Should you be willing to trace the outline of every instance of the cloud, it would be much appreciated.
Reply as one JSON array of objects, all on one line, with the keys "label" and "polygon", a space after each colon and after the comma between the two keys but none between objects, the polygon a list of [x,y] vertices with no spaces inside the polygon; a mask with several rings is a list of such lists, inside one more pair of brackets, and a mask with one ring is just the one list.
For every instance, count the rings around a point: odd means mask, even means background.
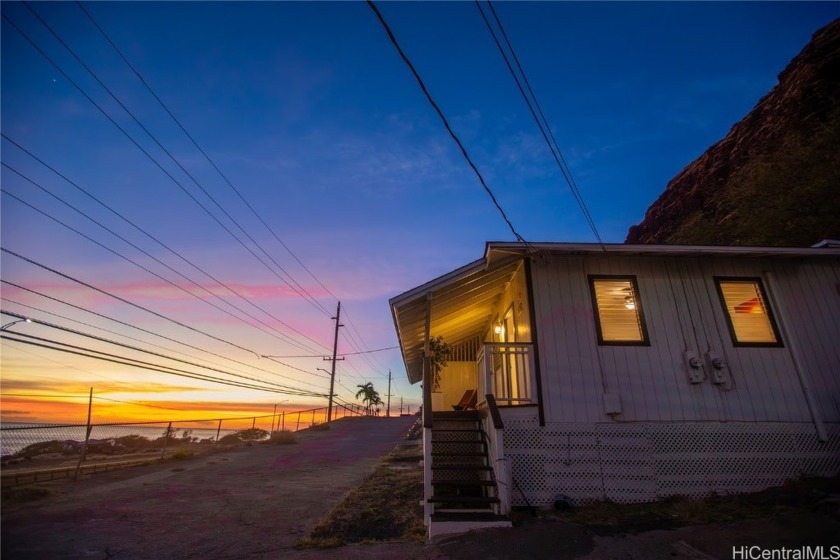
[{"label": "cloud", "polygon": [[[4,373],[2,384],[4,394],[17,392],[29,394],[34,393],[42,393],[49,395],[81,396],[86,397],[91,386],[91,381],[70,381],[58,378],[43,378],[38,380],[9,378],[8,374]],[[102,379],[95,380],[95,394],[119,392],[124,393],[154,393],[159,394],[189,392],[200,390],[193,386],[158,383],[131,383],[102,380]],[[8,395],[13,398],[16,395]]]}]

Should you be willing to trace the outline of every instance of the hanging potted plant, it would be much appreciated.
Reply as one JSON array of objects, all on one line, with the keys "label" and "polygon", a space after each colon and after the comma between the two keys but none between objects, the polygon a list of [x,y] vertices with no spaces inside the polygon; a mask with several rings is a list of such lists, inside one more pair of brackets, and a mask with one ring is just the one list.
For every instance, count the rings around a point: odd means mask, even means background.
[{"label": "hanging potted plant", "polygon": [[432,377],[432,391],[440,391],[440,372],[447,364],[452,352],[451,347],[444,341],[442,336],[429,337],[429,353]]}]

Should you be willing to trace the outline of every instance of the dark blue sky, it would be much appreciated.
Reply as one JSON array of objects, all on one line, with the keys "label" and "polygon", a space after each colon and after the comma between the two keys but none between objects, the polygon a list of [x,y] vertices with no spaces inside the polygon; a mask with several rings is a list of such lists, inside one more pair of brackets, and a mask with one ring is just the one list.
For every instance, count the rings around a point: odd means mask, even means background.
[{"label": "dark blue sky", "polygon": [[[345,305],[368,349],[396,343],[386,299],[480,256],[485,240],[509,240],[511,235],[365,3],[204,3],[86,3],[86,7],[175,115],[283,241]],[[720,138],[776,83],[776,77],[818,29],[840,15],[840,3],[687,3],[536,2],[495,4],[604,241],[620,242],[674,175]],[[271,312],[329,347],[330,319],[284,289],[270,291],[281,282],[217,225],[4,20],[2,28],[2,131],[213,274],[248,290]],[[399,3],[378,6],[519,232],[532,241],[594,241],[472,2]],[[229,326],[208,307],[166,292],[158,280],[5,195],[2,201],[2,246],[154,308],[277,355],[293,351],[241,325]],[[186,139],[74,3],[32,3],[37,12],[216,200],[327,308],[336,301],[300,268]],[[3,2],[2,12],[23,30],[197,198],[213,205],[75,61],[22,3]],[[188,267],[84,197],[4,140],[2,160],[179,269]],[[3,168],[3,189],[181,283],[180,279]],[[136,314],[4,254],[2,277],[119,316]],[[388,367],[404,376],[397,352],[378,354],[379,360],[343,364],[349,388],[369,377],[379,384]],[[57,312],[56,304],[2,287],[5,298]],[[5,367],[34,367],[29,358],[3,343]],[[136,318],[154,328],[169,329],[151,318]],[[396,394],[418,395],[403,384]],[[3,310],[23,310],[4,300]],[[295,363],[307,371],[323,365]]]}]

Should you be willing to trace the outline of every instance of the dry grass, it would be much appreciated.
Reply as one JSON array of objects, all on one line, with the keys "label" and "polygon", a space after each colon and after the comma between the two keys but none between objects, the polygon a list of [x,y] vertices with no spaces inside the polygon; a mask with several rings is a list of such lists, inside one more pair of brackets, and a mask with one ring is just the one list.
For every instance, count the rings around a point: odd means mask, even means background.
[{"label": "dry grass", "polygon": [[278,431],[272,432],[269,441],[270,444],[274,444],[285,445],[294,444],[298,443],[298,438],[296,434],[288,430],[280,430]]},{"label": "dry grass", "polygon": [[184,449],[178,449],[171,454],[168,458],[175,460],[181,460],[189,458],[195,456],[195,452],[190,450]]},{"label": "dry grass", "polygon": [[377,467],[374,473],[357,488],[345,497],[313,530],[311,534],[297,543],[296,548],[331,548],[353,543],[364,543],[390,541],[408,541],[423,542],[425,538],[425,528],[423,524],[421,503],[423,490],[422,468],[392,469],[387,462]]},{"label": "dry grass", "polygon": [[53,494],[52,489],[36,486],[18,486],[20,487],[7,488],[2,491],[2,505],[8,505],[28,502],[42,499]]}]

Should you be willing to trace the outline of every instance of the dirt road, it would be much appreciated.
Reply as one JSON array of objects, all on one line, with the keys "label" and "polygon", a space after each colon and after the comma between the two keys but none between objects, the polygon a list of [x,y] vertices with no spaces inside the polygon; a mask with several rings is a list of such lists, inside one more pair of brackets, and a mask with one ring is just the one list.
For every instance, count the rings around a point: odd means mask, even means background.
[{"label": "dirt road", "polygon": [[415,420],[414,416],[395,418],[348,418],[335,422],[330,431],[302,432],[299,444],[284,446],[256,446],[188,460],[94,475],[85,481],[53,483],[54,494],[36,502],[3,508],[2,517],[2,558],[7,559],[120,558],[258,558],[315,557],[316,551],[294,551],[291,547],[301,537],[347,493],[372,471],[379,458],[393,448]]}]

